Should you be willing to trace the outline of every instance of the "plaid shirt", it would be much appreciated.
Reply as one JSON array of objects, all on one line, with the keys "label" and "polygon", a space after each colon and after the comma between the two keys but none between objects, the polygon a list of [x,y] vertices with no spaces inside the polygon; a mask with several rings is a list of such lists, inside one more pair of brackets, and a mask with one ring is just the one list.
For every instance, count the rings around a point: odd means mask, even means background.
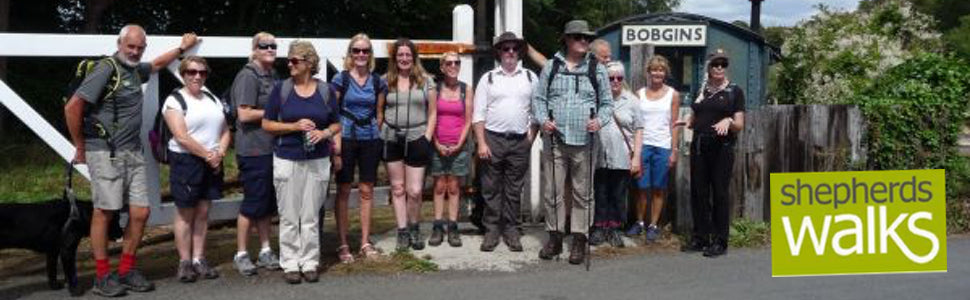
[{"label": "plaid shirt", "polygon": [[[557,126],[557,131],[565,144],[577,146],[587,145],[588,133],[586,129],[590,108],[597,107],[594,89],[587,76],[591,54],[587,54],[585,58],[571,71],[567,69],[563,52],[557,52],[552,60],[543,67],[533,94],[532,105],[535,118],[540,125],[548,120],[548,110],[551,110]],[[606,68],[601,64],[596,64],[596,79],[599,83],[599,104],[597,108],[597,119],[602,127],[612,122],[612,97]],[[549,79],[554,59],[562,61],[562,66],[555,75],[550,83]]]}]

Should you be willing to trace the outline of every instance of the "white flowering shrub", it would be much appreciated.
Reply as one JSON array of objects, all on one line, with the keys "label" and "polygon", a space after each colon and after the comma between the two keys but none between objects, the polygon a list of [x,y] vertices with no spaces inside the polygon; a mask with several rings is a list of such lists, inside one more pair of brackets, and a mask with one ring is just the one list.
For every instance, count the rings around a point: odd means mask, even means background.
[{"label": "white flowering shrub", "polygon": [[942,50],[941,35],[933,29],[934,19],[915,10],[909,2],[900,0],[889,0],[854,12],[834,11],[822,6],[818,6],[819,12],[810,19],[799,23],[791,30],[782,47],[782,60],[775,86],[778,90],[773,93],[779,96],[779,102],[797,104],[835,104],[848,103],[853,96],[870,85],[875,78],[892,67],[898,65],[922,52],[938,52]]}]

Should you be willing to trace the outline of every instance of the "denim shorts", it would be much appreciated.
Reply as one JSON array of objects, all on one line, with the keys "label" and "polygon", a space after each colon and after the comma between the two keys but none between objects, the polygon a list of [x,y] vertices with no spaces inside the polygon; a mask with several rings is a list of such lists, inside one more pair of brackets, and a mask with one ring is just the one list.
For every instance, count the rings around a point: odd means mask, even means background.
[{"label": "denim shorts", "polygon": [[651,189],[656,189],[663,190],[667,188],[668,176],[668,170],[669,157],[672,150],[659,147],[647,145],[643,145],[641,153],[641,161],[643,170],[642,175],[637,181],[637,187],[642,190]]}]

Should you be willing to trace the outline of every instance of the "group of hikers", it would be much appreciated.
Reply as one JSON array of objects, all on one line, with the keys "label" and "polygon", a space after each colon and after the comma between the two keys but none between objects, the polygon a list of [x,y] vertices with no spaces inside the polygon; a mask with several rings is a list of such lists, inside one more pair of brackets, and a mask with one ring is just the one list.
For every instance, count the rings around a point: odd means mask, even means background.
[{"label": "group of hikers", "polygon": [[[286,283],[315,282],[319,280],[321,209],[332,177],[337,181],[335,212],[339,243],[336,255],[343,264],[380,257],[383,252],[371,243],[371,216],[379,163],[384,161],[397,230],[396,250],[419,250],[446,242],[452,247],[462,247],[458,224],[463,178],[469,176],[476,160],[482,200],[484,236],[479,250],[491,253],[503,241],[510,251],[521,252],[520,201],[534,138],[542,139],[541,167],[545,226],[548,235],[538,256],[546,261],[562,254],[565,239],[571,240],[568,261],[578,265],[588,257],[588,244],[622,246],[621,235],[644,235],[649,242],[660,237],[659,223],[669,171],[678,160],[678,128],[685,126],[694,130],[689,152],[694,233],[683,249],[714,257],[726,253],[728,230],[728,192],[736,133],[743,129],[744,98],[741,89],[726,78],[729,57],[720,49],[708,58],[704,82],[697,98],[689,101],[693,113],[683,121],[678,118],[681,95],[667,83],[671,65],[662,56],[653,56],[643,67],[647,86],[632,92],[626,83],[624,64],[610,59],[609,43],[595,38],[586,21],[576,20],[565,23],[559,51],[548,61],[512,32],[501,33],[492,43],[498,67],[483,74],[476,85],[458,80],[462,61],[456,52],[445,52],[440,59],[441,80],[435,81],[423,67],[415,43],[402,37],[391,45],[386,75],[375,74],[374,45],[365,33],[351,37],[341,71],[328,82],[316,78],[321,58],[312,44],[304,39],[291,42],[286,54],[289,77],[274,71],[278,47],[274,35],[262,31],[252,38],[250,61],[238,72],[227,95],[219,98],[203,89],[211,70],[203,57],[182,57],[178,71],[185,84],[162,101],[161,112],[172,138],[166,143],[170,190],[176,209],[173,227],[179,258],[177,277],[183,283],[220,276],[204,257],[210,201],[222,198],[224,157],[233,146],[244,194],[237,220],[237,250],[232,264],[243,275],[257,275],[257,268],[282,269]],[[136,269],[136,253],[150,212],[140,138],[143,81],[200,43],[196,34],[183,34],[180,45],[145,63],[140,61],[146,47],[146,32],[138,25],[127,25],[119,32],[117,53],[98,63],[65,105],[65,117],[76,152],[74,162],[89,165],[94,209],[91,226],[91,246],[97,269],[93,292],[107,297],[152,290],[155,286]],[[106,224],[126,204],[129,216],[118,270],[112,271],[107,251]],[[434,217],[430,237],[425,238],[420,227],[425,174],[428,167],[433,178]],[[353,249],[348,238],[350,193],[357,182],[361,237]],[[635,219],[624,232],[628,187],[635,184],[638,196]],[[279,257],[270,246],[270,229],[274,214],[279,216]],[[250,232],[256,231],[261,246],[255,261],[247,251]],[[544,65],[538,74],[523,67],[521,59],[528,56]]]}]

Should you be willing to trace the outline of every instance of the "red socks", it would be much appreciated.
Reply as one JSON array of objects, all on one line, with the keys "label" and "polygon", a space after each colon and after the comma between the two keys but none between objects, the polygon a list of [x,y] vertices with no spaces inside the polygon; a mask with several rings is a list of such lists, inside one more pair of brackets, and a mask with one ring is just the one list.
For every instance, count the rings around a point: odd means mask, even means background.
[{"label": "red socks", "polygon": [[97,259],[95,260],[96,264],[96,275],[98,279],[103,278],[109,274],[110,270],[110,264],[108,259]]},{"label": "red socks", "polygon": [[118,270],[119,275],[123,276],[127,274],[129,270],[131,270],[135,263],[135,256],[132,254],[127,254],[123,253],[120,262]]}]

